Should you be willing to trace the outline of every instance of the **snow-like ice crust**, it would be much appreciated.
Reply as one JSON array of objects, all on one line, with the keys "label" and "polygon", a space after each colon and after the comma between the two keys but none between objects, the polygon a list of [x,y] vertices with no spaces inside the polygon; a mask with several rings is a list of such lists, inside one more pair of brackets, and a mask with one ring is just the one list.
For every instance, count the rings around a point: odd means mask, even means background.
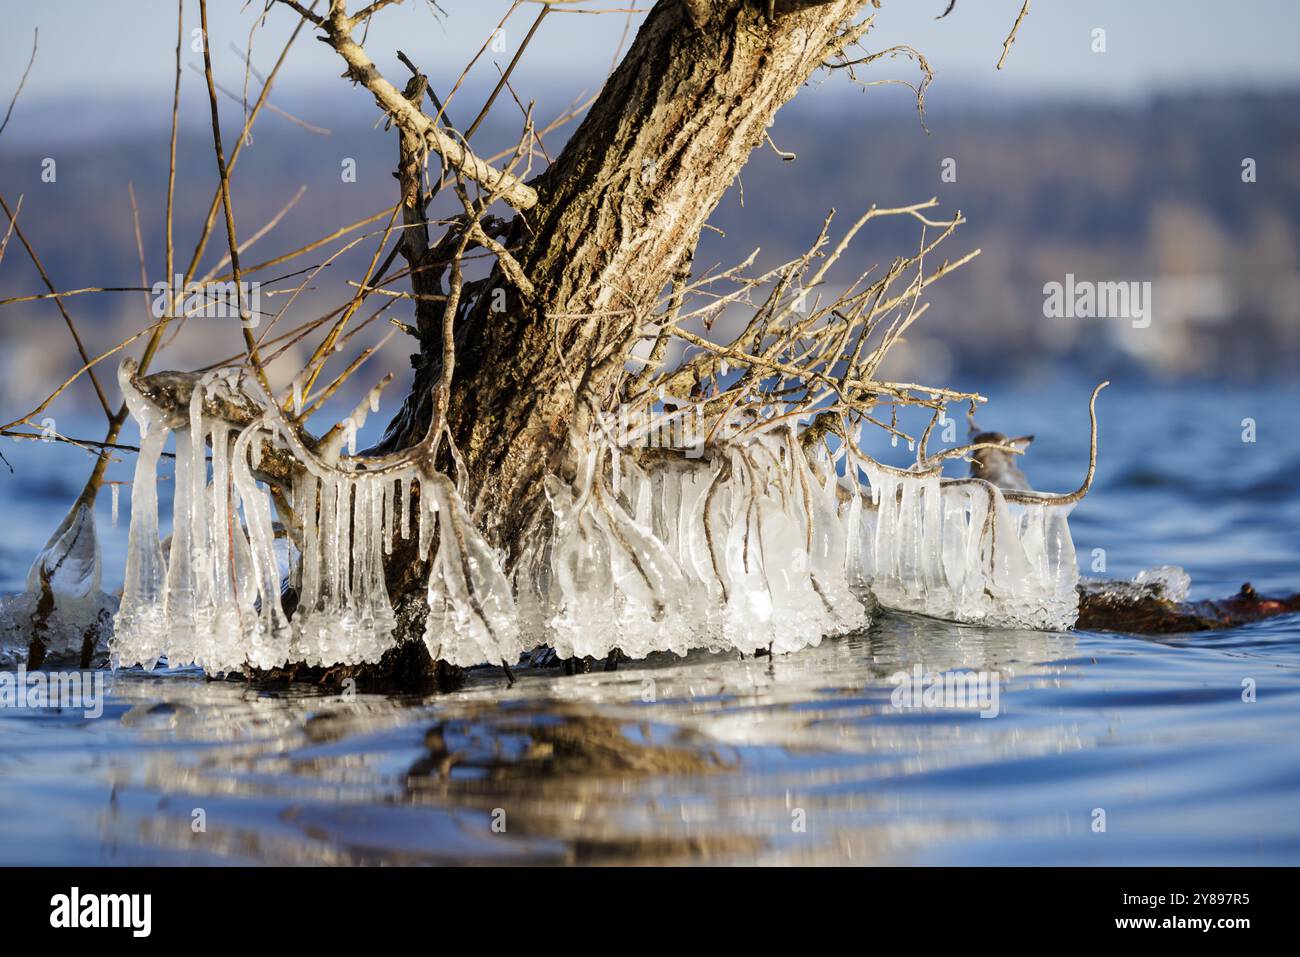
[{"label": "snow-like ice crust", "polygon": [[[111,649],[115,665],[196,664],[214,675],[246,668],[376,662],[397,640],[382,567],[396,536],[415,540],[429,571],[424,641],[433,657],[458,665],[516,661],[523,652],[547,643],[562,656],[605,656],[616,648],[631,657],[696,649],[791,652],[867,626],[876,598],[885,607],[998,626],[1064,629],[1077,617],[1077,572],[1065,506],[1008,504],[990,483],[866,466],[831,460],[824,451],[811,462],[788,423],[711,447],[702,459],[662,455],[644,469],[610,443],[590,442],[572,483],[550,476],[545,483],[553,518],[506,577],[501,559],[477,531],[455,481],[412,464],[366,471],[364,458],[344,457],[338,447],[308,452],[273,409],[240,431],[203,415],[204,390],[235,387],[215,374],[195,385],[187,422],[170,422],[134,389],[126,370],[118,374],[143,438],[133,486],[126,580]],[[176,477],[170,552],[164,557],[159,535],[156,483],[160,455],[170,430],[176,431]],[[301,466],[280,507],[254,473],[265,445],[285,451]],[[289,582],[300,598],[291,618],[283,608],[273,515],[292,535]],[[364,420],[365,407],[354,413],[344,434],[353,436]]]}]

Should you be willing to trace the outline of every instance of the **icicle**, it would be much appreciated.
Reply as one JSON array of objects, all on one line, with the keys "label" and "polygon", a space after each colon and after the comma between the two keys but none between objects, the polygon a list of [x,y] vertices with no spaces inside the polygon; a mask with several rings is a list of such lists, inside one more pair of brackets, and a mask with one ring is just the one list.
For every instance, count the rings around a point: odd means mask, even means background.
[{"label": "icicle", "polygon": [[116,528],[118,524],[119,510],[119,496],[120,486],[116,483],[110,484],[111,506],[111,523],[112,527]]},{"label": "icicle", "polygon": [[431,481],[426,476],[421,476],[420,484],[418,528],[418,555],[422,561],[427,559],[435,528],[438,505],[436,497],[433,493]]},{"label": "icicle", "polygon": [[141,431],[141,437],[131,495],[131,520],[128,536],[127,557],[122,599],[114,624],[114,634],[110,649],[114,666],[142,665],[151,670],[164,652],[169,630],[163,607],[165,568],[158,531],[157,467],[169,433],[161,414],[144,400],[129,382],[136,365],[128,360],[119,368],[119,383]]},{"label": "icicle", "polygon": [[[525,543],[510,582],[465,507],[466,472],[456,455],[456,479],[393,459],[356,459],[357,434],[378,403],[378,386],[342,425],[308,448],[268,396],[260,396],[263,418],[237,432],[202,413],[212,390],[240,388],[225,372],[201,378],[191,393],[189,423],[169,422],[130,386],[130,364],[118,373],[143,434],[133,487],[128,569],[113,652],[117,662],[193,661],[218,674],[247,664],[266,669],[292,660],[320,666],[378,661],[394,640],[395,616],[383,572],[398,532],[429,567],[425,644],[436,658],[463,666],[512,659],[543,640],[563,656],[605,656],[615,647],[636,658],[658,650],[683,654],[694,648],[791,651],[866,625],[876,598],[886,606],[967,621],[1027,627],[1069,627],[1077,613],[1077,569],[1066,519],[1070,508],[1007,498],[989,483],[886,468],[865,460],[851,443],[805,455],[792,421],[767,406],[743,437],[721,436],[704,459],[674,459],[644,470],[610,440],[582,446],[573,484],[548,475],[544,488],[553,513],[547,536]],[[292,507],[290,584],[299,599],[291,622],[282,610],[271,492],[253,477],[267,446],[287,452],[298,466],[286,494]],[[178,430],[171,561],[164,563],[158,538],[156,470],[170,427]],[[650,416],[649,431],[673,418]],[[205,449],[210,440],[211,485]]]},{"label": "icicle", "polygon": [[194,602],[195,633],[191,641],[193,660],[201,662],[202,646],[214,626],[216,599],[214,593],[213,544],[210,540],[208,517],[208,467],[206,459],[206,445],[209,431],[203,417],[203,402],[215,374],[210,374],[199,381],[192,392],[189,407],[190,425],[189,429],[191,461],[189,471],[190,488],[189,503],[190,540]]},{"label": "icicle", "polygon": [[429,481],[422,480],[422,497],[436,499],[439,528],[439,545],[430,577],[428,593],[429,611],[424,639],[432,655],[453,664],[463,665],[516,660],[523,650],[520,642],[511,588],[490,549],[474,529],[452,481],[437,474]]},{"label": "icicle", "polygon": [[937,476],[895,472],[869,467],[875,518],[864,522],[862,536],[871,545],[869,562],[864,562],[863,573],[880,602],[886,607],[995,626],[1057,629],[1070,627],[1077,616],[1076,573],[1072,542],[1057,507],[1022,502],[1010,507],[998,487],[976,480],[941,481]]},{"label": "icicle", "polygon": [[249,447],[256,439],[262,428],[262,422],[254,422],[241,432],[235,443],[231,464],[234,483],[240,498],[248,531],[253,575],[256,583],[256,594],[248,591],[239,597],[248,636],[247,660],[256,667],[271,668],[288,663],[290,629],[281,605],[278,566],[275,556],[269,492],[257,485],[249,466]]},{"label": "icicle", "polygon": [[194,662],[192,639],[195,633],[195,592],[193,563],[195,551],[192,540],[194,482],[192,478],[193,456],[190,443],[191,437],[188,428],[176,431],[176,448],[172,530],[165,589],[164,611],[170,631],[166,654],[170,666],[188,665]]},{"label": "icicle", "polygon": [[[383,529],[385,525],[383,513],[384,505],[382,495],[391,493],[392,482],[382,478],[369,480],[371,485],[369,531],[369,548],[367,594],[369,617],[373,622],[374,636],[371,643],[370,660],[377,662],[385,651],[393,645],[393,635],[396,619],[387,590],[383,559],[385,546]],[[380,484],[386,492],[380,493]]]},{"label": "icicle", "polygon": [[547,494],[555,515],[555,529],[551,552],[552,573],[560,594],[558,603],[561,609],[552,623],[553,648],[563,657],[608,654],[615,618],[609,601],[591,602],[589,595],[613,595],[613,581],[609,564],[608,543],[581,511],[589,496],[591,471],[589,462],[576,498],[570,488],[549,475],[545,481]]},{"label": "icicle", "polygon": [[403,474],[399,481],[400,490],[399,495],[400,527],[402,540],[410,540],[410,513],[411,491],[411,477],[407,474]]},{"label": "icicle", "polygon": [[393,512],[394,483],[391,479],[381,479],[382,494],[381,501],[381,518],[383,551],[387,556],[392,554],[394,521]]},{"label": "icicle", "polygon": [[213,423],[211,431],[212,457],[212,483],[209,493],[209,543],[211,562],[212,631],[197,658],[208,671],[219,672],[233,669],[242,664],[244,635],[239,596],[253,586],[249,564],[243,557],[247,551],[244,533],[232,515],[234,494],[230,470],[230,427],[219,421]]},{"label": "icicle", "polygon": [[352,567],[352,529],[351,516],[353,496],[353,485],[344,477],[337,482],[336,513],[333,542],[339,613],[333,634],[334,642],[329,655],[331,659],[347,662],[351,660],[350,648],[355,639],[356,619],[354,608],[351,577]]},{"label": "icicle", "polygon": [[327,485],[308,472],[300,480],[294,504],[302,525],[301,581],[298,608],[293,620],[295,656],[310,664],[321,664],[320,615],[330,613],[322,607],[322,545],[318,513],[323,516],[327,509]]}]

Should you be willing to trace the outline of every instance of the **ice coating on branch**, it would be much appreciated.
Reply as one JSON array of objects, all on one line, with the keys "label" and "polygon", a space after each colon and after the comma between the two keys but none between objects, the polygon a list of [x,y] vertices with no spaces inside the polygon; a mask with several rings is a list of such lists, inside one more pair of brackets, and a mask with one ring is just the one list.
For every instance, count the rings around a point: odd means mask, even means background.
[{"label": "ice coating on branch", "polygon": [[92,504],[77,500],[30,567],[25,592],[0,598],[0,667],[12,667],[27,662],[33,638],[40,642],[46,664],[79,663],[85,648],[90,648],[97,658],[102,638],[107,637],[118,600],[100,590],[101,563]]},{"label": "ice coating on branch", "polygon": [[[461,666],[516,661],[527,650],[547,643],[562,657],[606,657],[614,648],[631,657],[696,649],[791,652],[866,626],[875,605],[994,626],[1063,630],[1077,618],[1077,568],[1067,520],[1072,505],[1014,497],[979,479],[943,479],[938,472],[890,469],[843,445],[833,458],[822,446],[809,459],[793,423],[778,417],[739,436],[723,436],[694,458],[674,449],[642,457],[605,435],[574,442],[576,471],[544,480],[550,512],[506,576],[501,558],[477,530],[456,481],[428,467],[428,456],[379,460],[347,454],[378,396],[377,389],[312,448],[267,396],[250,398],[262,414],[239,428],[205,414],[205,398],[241,387],[226,373],[212,373],[195,382],[187,417],[168,418],[135,389],[126,365],[121,383],[143,435],[133,487],[126,584],[112,648],[117,664],[195,664],[212,673],[301,662],[314,666],[376,662],[394,645],[396,617],[385,582],[385,558],[406,542],[427,574],[422,639],[433,658]],[[156,489],[161,452],[173,432],[177,449],[170,549],[161,547]],[[260,466],[272,454],[292,479],[269,486]],[[287,568],[277,556],[277,538],[290,542]]]},{"label": "ice coating on branch", "polygon": [[428,590],[429,613],[423,638],[433,658],[464,666],[490,662],[515,662],[528,647],[521,645],[511,586],[492,551],[473,530],[470,518],[450,480],[439,474],[423,485],[425,499],[438,519],[439,548],[430,571]]},{"label": "ice coating on branch", "polygon": [[77,502],[64,518],[35,560],[28,573],[26,583],[29,591],[40,592],[45,582],[57,598],[84,599],[99,591],[101,582],[100,550],[96,534],[93,510],[89,504]]},{"label": "ice coating on branch", "polygon": [[[118,376],[143,436],[133,490],[126,582],[112,647],[115,664],[153,666],[162,658],[172,666],[195,664],[214,674],[250,668],[269,669],[296,662],[322,666],[376,662],[394,645],[395,617],[385,582],[384,559],[398,533],[409,537],[411,508],[420,507],[420,536],[433,567],[447,597],[438,608],[444,634],[431,623],[428,637],[447,649],[446,660],[467,664],[516,659],[520,652],[512,597],[497,558],[471,524],[455,486],[442,475],[426,475],[413,465],[368,472],[365,459],[342,455],[379,397],[373,390],[342,426],[310,451],[265,396],[252,399],[265,409],[263,416],[239,429],[203,413],[205,398],[239,386],[227,373],[210,373],[193,384],[187,421],[170,421],[132,385],[133,364],[124,364]],[[171,538],[165,557],[160,539],[156,486],[162,449],[172,430],[177,438]],[[290,455],[295,465],[291,487],[273,491],[257,472],[270,449]],[[291,617],[285,610],[276,539],[290,538],[289,582],[298,600]],[[426,518],[435,502],[438,518]]]},{"label": "ice coating on branch", "polygon": [[[101,559],[94,518],[93,496],[83,495],[73,505],[29,569],[26,592],[0,599],[0,668],[28,660],[29,645],[43,648],[45,665],[101,660],[100,643],[115,627],[126,627],[135,638],[132,653],[137,661],[152,664],[192,614],[193,583],[178,577],[170,611],[167,570],[158,533],[156,469],[173,424],[134,388],[131,379],[135,362],[126,362],[119,371],[119,381],[128,404],[141,429],[140,453],[132,489],[132,525],[140,530],[128,554],[122,598],[118,599],[101,591]],[[115,523],[119,506],[118,485],[111,486],[111,513]],[[184,545],[176,551],[189,554],[190,546]]]},{"label": "ice coating on branch", "polygon": [[852,631],[869,623],[864,601],[852,591],[834,492],[813,474],[792,434],[775,432],[717,452],[709,460],[670,459],[648,473],[629,464],[617,490],[612,487],[612,462],[604,462],[599,450],[590,451],[573,486],[549,477],[546,488],[554,519],[551,540],[521,563],[516,582],[523,628],[533,643],[549,643],[561,656],[605,656],[615,647],[632,658],[663,650],[682,654],[693,648],[790,651],[819,643],[822,637]]},{"label": "ice coating on branch", "polygon": [[1002,627],[1065,629],[1072,626],[1078,614],[1076,558],[1067,520],[1071,505],[1007,503],[1000,488],[976,479],[944,480],[937,474],[907,474],[870,464],[864,466],[872,492],[872,504],[862,510],[859,559],[861,572],[883,606],[953,620]]}]

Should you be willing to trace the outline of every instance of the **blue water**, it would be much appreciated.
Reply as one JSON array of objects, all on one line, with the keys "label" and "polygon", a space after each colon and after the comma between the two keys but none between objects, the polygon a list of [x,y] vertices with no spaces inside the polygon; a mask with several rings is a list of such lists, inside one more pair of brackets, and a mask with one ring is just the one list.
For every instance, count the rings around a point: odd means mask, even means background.
[{"label": "blue water", "polygon": [[[623,665],[617,672],[564,677],[553,670],[523,670],[511,689],[498,669],[476,672],[459,692],[418,697],[321,695],[311,688],[274,691],[185,674],[113,674],[103,717],[48,710],[0,710],[0,863],[744,862],[986,864],[1300,864],[1300,622],[1295,615],[1219,632],[1167,637],[991,630],[885,614],[867,632],[774,660],[704,655]],[[1100,398],[1101,446],[1098,481],[1071,521],[1084,573],[1104,554],[1107,575],[1123,577],[1154,564],[1181,564],[1192,574],[1194,598],[1222,597],[1249,579],[1262,594],[1300,591],[1300,433],[1296,390],[1116,384]],[[1038,436],[1023,466],[1039,489],[1072,488],[1086,464],[1086,382],[1057,380],[991,387],[981,427]],[[0,505],[8,533],[0,544],[0,586],[12,591],[78,487],[85,457],[74,450],[5,445],[16,473],[0,472]],[[889,676],[919,664],[925,672],[964,669],[999,673],[998,716],[946,709],[898,710]],[[120,581],[123,529],[110,529],[106,496],[99,512],[107,565]],[[882,441],[879,452],[901,463],[907,451]],[[1254,419],[1255,442],[1243,442],[1243,419]]]}]

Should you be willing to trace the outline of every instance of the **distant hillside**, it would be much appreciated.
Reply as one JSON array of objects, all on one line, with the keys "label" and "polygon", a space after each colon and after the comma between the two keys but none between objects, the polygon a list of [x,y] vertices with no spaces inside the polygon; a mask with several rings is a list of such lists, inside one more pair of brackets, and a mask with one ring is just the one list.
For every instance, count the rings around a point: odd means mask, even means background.
[{"label": "distant hillside", "polygon": [[[1248,377],[1300,372],[1300,94],[1177,97],[1126,108],[1065,104],[1000,111],[935,104],[927,115],[928,137],[906,111],[874,112],[849,102],[839,119],[790,113],[772,132],[779,148],[799,154],[794,163],[782,163],[770,149],[754,158],[744,176],[746,210],[726,202],[714,220],[739,247],[747,234],[777,256],[796,252],[832,205],[849,218],[871,204],[897,205],[937,195],[946,209],[962,209],[968,220],[945,254],[982,247],[978,260],[932,287],[932,310],[921,324],[929,362],[949,359],[956,365],[1014,367],[1060,356],[1106,369],[1124,357],[1161,374]],[[1049,320],[1043,315],[1044,283],[1064,281],[1067,273],[1088,281],[1153,281],[1153,322],[1144,330],[1119,320]],[[881,229],[862,240],[862,262],[888,262],[918,231],[909,225],[901,231]],[[1257,183],[1242,182],[1243,158],[1254,158]],[[955,159],[956,183],[941,181],[944,158]]]},{"label": "distant hillside", "polygon": [[[1300,373],[1300,92],[1161,98],[1139,106],[1028,103],[1009,108],[931,101],[925,134],[904,98],[822,91],[784,110],[771,132],[776,145],[799,156],[786,163],[765,147],[755,153],[739,187],[733,187],[712,220],[726,235],[705,234],[697,264],[729,263],[762,245],[761,263],[772,264],[805,248],[832,206],[848,221],[872,204],[897,205],[938,195],[944,211],[962,209],[970,222],[948,243],[948,257],[981,246],[981,257],[932,288],[932,307],[893,369],[937,379],[960,372],[1013,372],[1061,361],[1100,374],[1130,365],[1159,375],[1251,378]],[[162,211],[166,177],[165,112],[153,131],[134,106],[119,124],[100,114],[83,143],[69,137],[66,127],[47,144],[30,128],[0,146],[0,186],[11,205],[23,194],[22,224],[58,287],[132,285],[140,279],[126,183],[133,182],[140,201],[150,283],[162,278]],[[268,112],[236,169],[235,205],[242,238],[262,226],[305,184],[307,193],[279,226],[244,257],[256,263],[379,210],[393,201],[395,144],[356,96],[342,101],[333,85],[329,97],[294,96],[284,102],[312,123],[331,128],[330,136],[318,136]],[[6,402],[74,364],[62,324],[50,302],[0,309]],[[1080,281],[1152,281],[1152,323],[1142,329],[1125,320],[1046,318],[1043,287],[1071,274]],[[180,146],[177,209],[178,261],[185,262],[216,181],[209,141],[191,106]],[[68,300],[101,346],[147,320],[142,296],[123,294]],[[371,238],[321,276],[293,312],[300,319],[337,298],[370,258]],[[881,264],[920,241],[916,223],[884,222],[859,239],[854,266]],[[0,268],[0,297],[40,291],[39,278],[14,242]],[[190,351],[240,348],[231,329],[202,329]],[[517,132],[502,124],[475,137],[480,152],[505,146]],[[283,266],[285,273],[322,261],[323,250]],[[204,262],[213,264],[225,246],[219,226]],[[357,182],[343,183],[340,168],[348,157],[356,162]],[[42,160],[56,160],[56,182],[41,182]],[[1258,182],[1242,182],[1242,162],[1254,159]],[[568,130],[548,137],[545,148],[554,155]],[[940,179],[947,158],[955,161],[956,182]],[[389,365],[403,369],[402,350],[396,346]],[[238,112],[225,118],[231,141]]]}]

